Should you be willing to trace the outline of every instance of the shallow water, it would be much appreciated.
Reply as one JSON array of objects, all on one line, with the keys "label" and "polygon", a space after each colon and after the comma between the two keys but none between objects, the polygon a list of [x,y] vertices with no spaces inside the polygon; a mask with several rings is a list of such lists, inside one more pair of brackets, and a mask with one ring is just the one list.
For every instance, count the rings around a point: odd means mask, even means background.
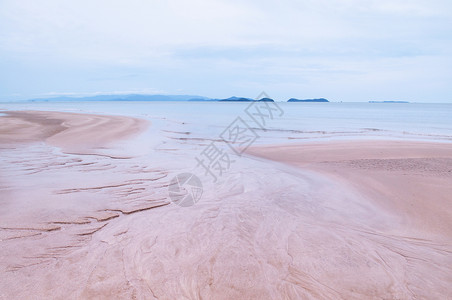
[{"label": "shallow water", "polygon": [[280,142],[302,142],[308,140],[366,139],[372,138],[447,141],[452,141],[452,104],[434,104],[400,103],[389,104],[379,103],[276,103],[284,113],[281,117],[276,115],[271,119],[267,119],[266,130],[261,130],[248,116],[245,112],[250,103],[187,102],[79,102],[51,103],[1,103],[0,108],[10,110],[53,110],[73,112],[126,115],[144,118],[152,121],[154,126],[170,131],[189,132],[201,138],[215,139],[238,117],[243,118],[260,136],[255,142],[261,144]]}]

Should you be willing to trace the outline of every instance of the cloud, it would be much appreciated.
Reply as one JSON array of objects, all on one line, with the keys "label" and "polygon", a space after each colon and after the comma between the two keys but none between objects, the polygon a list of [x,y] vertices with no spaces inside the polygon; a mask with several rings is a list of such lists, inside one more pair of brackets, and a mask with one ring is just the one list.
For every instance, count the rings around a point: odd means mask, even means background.
[{"label": "cloud", "polygon": [[[0,4],[0,64],[4,95],[18,93],[33,95],[54,90],[77,92],[113,91],[119,87],[125,90],[146,89],[150,86],[158,90],[172,91],[181,90],[196,94],[205,93],[215,96],[219,93],[256,92],[250,90],[272,83],[279,95],[304,91],[308,88],[318,92],[341,73],[350,92],[360,76],[381,82],[395,74],[400,85],[397,93],[411,94],[409,83],[401,79],[403,75],[429,81],[423,70],[427,69],[449,79],[452,72],[446,70],[450,65],[452,2],[443,0],[270,0],[196,0],[190,1],[176,0],[160,1],[130,0],[126,2],[117,0],[87,0],[71,1],[49,0],[2,0]],[[452,90],[447,86],[430,85],[436,88],[432,93],[450,96]],[[361,95],[356,96],[342,88],[336,88],[341,97],[361,99]],[[288,83],[289,90],[282,88],[281,80]],[[405,65],[408,60],[415,68]],[[252,83],[247,90],[245,82]],[[368,93],[374,92],[369,84]],[[433,76],[438,83],[438,76]]]}]

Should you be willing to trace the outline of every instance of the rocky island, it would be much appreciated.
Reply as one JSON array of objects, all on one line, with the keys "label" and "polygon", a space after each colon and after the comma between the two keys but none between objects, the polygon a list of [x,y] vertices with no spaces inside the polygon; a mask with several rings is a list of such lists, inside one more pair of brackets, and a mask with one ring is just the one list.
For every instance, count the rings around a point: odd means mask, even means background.
[{"label": "rocky island", "polygon": [[274,100],[270,98],[263,98],[259,100],[255,100],[250,98],[238,97],[232,97],[225,99],[220,99],[216,101],[227,102],[252,102],[256,101],[263,102],[274,102]]}]

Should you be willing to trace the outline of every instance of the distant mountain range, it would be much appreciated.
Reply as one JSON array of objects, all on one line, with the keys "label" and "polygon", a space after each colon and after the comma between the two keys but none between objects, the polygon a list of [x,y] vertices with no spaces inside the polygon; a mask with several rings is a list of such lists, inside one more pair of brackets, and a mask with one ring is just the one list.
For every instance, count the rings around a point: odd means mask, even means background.
[{"label": "distant mountain range", "polygon": [[39,98],[31,99],[28,101],[37,102],[48,102],[53,101],[57,102],[74,101],[190,101],[194,100],[201,101],[211,101],[211,99],[207,97],[190,95],[154,95],[132,94],[125,94],[121,95],[99,95],[93,96],[73,97],[65,96],[59,97],[43,98]]},{"label": "distant mountain range", "polygon": [[[208,101],[231,102],[252,102],[256,101],[267,102],[274,102],[274,100],[270,98],[263,98],[259,100],[243,97],[238,97],[234,96],[226,99],[217,99],[193,95],[154,95],[132,94],[126,94],[122,95],[103,95],[89,96],[75,97],[65,96],[45,98],[38,98],[27,100],[33,102],[56,102],[85,101],[159,101],[197,101],[204,102]],[[287,101],[290,102],[329,102],[328,100],[323,98],[315,99],[304,99],[306,100],[292,98]]]}]

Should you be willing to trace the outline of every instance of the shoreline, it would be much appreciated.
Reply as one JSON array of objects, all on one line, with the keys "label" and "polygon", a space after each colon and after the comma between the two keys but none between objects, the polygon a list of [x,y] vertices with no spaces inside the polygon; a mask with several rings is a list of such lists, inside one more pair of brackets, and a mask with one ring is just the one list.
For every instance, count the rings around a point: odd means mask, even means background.
[{"label": "shoreline", "polygon": [[[149,122],[127,117],[47,112],[25,112],[10,118],[3,116],[8,124],[0,128],[0,142],[11,147],[1,149],[0,198],[0,267],[4,275],[0,284],[0,297],[77,298],[210,298],[214,299],[321,298],[379,298],[451,297],[452,263],[449,225],[451,221],[448,188],[451,145],[432,143],[364,141],[281,145],[252,147],[218,184],[205,183],[202,200],[192,207],[181,208],[168,200],[168,181],[182,169],[168,165],[183,167],[191,163],[190,152],[182,152],[193,145],[176,144],[181,152],[164,151],[120,159],[106,155],[83,155],[110,151],[139,132]],[[407,197],[398,193],[401,187],[413,189],[412,182],[419,191],[415,202],[395,201],[393,197]],[[438,205],[424,205],[422,190],[435,187]],[[62,152],[55,151],[55,146],[63,148]]]},{"label": "shoreline", "polygon": [[64,152],[71,152],[88,153],[103,147],[107,147],[118,141],[132,137],[142,132],[149,126],[149,122],[143,119],[121,116],[111,116],[81,113],[46,111],[3,111],[4,115],[0,117],[0,144],[9,145],[24,143],[44,142],[50,145],[58,147]]}]

